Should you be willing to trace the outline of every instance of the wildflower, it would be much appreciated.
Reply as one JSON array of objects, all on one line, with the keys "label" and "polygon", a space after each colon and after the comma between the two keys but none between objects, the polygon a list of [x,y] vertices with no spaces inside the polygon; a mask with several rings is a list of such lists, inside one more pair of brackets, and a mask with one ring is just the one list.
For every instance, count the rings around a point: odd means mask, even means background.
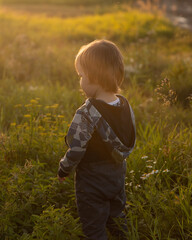
[{"label": "wildflower", "polygon": [[160,85],[157,85],[157,88],[155,90],[157,96],[157,100],[161,102],[163,105],[163,106],[167,107],[176,103],[177,99],[177,97],[176,93],[173,89],[169,88],[171,87],[169,79],[165,78],[166,79],[162,80]]},{"label": "wildflower", "polygon": [[25,118],[30,118],[32,116],[29,114],[24,115]]},{"label": "wildflower", "polygon": [[140,178],[143,180],[147,179],[150,175],[151,174],[144,173]]},{"label": "wildflower", "polygon": [[138,183],[135,187],[136,190],[141,187]]},{"label": "wildflower", "polygon": [[164,172],[162,173],[169,172],[171,171],[167,169],[166,169],[162,171]]},{"label": "wildflower", "polygon": [[50,117],[46,117],[45,116],[44,121],[50,121],[52,119]]},{"label": "wildflower", "polygon": [[140,178],[143,180],[147,179],[147,176],[141,176]]},{"label": "wildflower", "polygon": [[152,166],[150,165],[145,166],[148,168],[152,168]]},{"label": "wildflower", "polygon": [[39,103],[38,102],[37,100],[33,99],[32,100],[31,98],[30,103],[35,104]]},{"label": "wildflower", "polygon": [[15,126],[16,124],[17,123],[13,122],[12,121],[11,126]]},{"label": "wildflower", "polygon": [[128,173],[134,173],[134,170],[132,170]]},{"label": "wildflower", "polygon": [[140,178],[143,180],[147,179],[149,176],[159,172],[159,170],[152,170],[152,172],[148,173],[144,173]]},{"label": "wildflower", "polygon": [[140,178],[143,180],[147,179],[150,175],[150,173],[146,174],[148,173],[144,173]]},{"label": "wildflower", "polygon": [[50,106],[50,108],[57,108],[59,104],[52,104],[54,105]]},{"label": "wildflower", "polygon": [[141,159],[147,159],[149,157],[147,156],[142,156]]},{"label": "wildflower", "polygon": [[64,116],[62,115],[58,115],[58,118],[64,118]]},{"label": "wildflower", "polygon": [[27,104],[23,106],[27,107],[31,107],[33,105],[31,104]]},{"label": "wildflower", "polygon": [[150,174],[158,173],[160,171],[158,170],[153,170]]},{"label": "wildflower", "polygon": [[127,186],[132,186],[132,182],[128,183],[124,184]]}]

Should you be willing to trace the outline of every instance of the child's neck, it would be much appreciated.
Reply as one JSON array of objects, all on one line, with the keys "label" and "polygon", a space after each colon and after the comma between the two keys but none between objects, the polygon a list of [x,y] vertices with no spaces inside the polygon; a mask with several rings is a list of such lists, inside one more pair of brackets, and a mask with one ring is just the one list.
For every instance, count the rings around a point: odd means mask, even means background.
[{"label": "child's neck", "polygon": [[102,100],[108,103],[116,100],[117,98],[116,94],[112,92],[107,92],[103,90],[104,91],[101,91],[97,92],[96,96],[95,97],[96,99],[101,100]]}]

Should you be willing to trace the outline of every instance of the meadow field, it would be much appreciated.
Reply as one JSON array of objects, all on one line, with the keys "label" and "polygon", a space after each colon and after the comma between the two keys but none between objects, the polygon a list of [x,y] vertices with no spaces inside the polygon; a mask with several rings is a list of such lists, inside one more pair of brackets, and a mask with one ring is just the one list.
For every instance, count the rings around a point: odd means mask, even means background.
[{"label": "meadow field", "polygon": [[[67,148],[64,139],[71,120],[77,108],[84,102],[85,98],[79,88],[79,80],[74,67],[75,56],[81,46],[96,39],[107,39],[115,42],[122,51],[125,65],[125,77],[121,92],[128,99],[135,113],[137,133],[137,140],[135,148],[127,160],[126,192],[127,196],[126,212],[129,230],[129,240],[192,240],[192,78],[192,32],[176,27],[156,8],[141,10],[130,7],[131,1],[109,1],[102,2],[91,0],[59,0],[51,1],[3,0],[0,6],[0,142],[0,240],[70,240],[78,240],[82,236],[82,232],[77,213],[75,201],[73,174],[62,183],[57,180],[57,172],[59,161],[64,155]],[[110,236],[109,240],[117,240]]]}]

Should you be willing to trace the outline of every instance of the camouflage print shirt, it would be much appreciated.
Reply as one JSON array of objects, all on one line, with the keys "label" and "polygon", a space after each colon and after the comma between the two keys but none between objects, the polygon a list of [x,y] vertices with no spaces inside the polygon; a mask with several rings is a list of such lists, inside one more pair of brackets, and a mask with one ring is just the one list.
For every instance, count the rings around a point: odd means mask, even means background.
[{"label": "camouflage print shirt", "polygon": [[[86,151],[89,142],[92,137],[92,135],[95,130],[98,132],[106,146],[111,153],[111,156],[115,162],[121,162],[129,156],[133,149],[135,145],[135,139],[131,146],[126,146],[117,136],[106,120],[102,116],[100,112],[97,109],[92,103],[90,99],[87,99],[83,105],[79,108],[77,110],[74,116],[65,139],[68,146],[68,150],[64,156],[60,161],[59,165],[58,174],[61,178],[62,177],[68,176],[71,171],[77,167],[84,155]],[[129,106],[131,118],[133,123],[134,129],[135,133],[135,120],[133,111],[131,107],[125,98],[121,95],[117,95],[125,100]]]}]

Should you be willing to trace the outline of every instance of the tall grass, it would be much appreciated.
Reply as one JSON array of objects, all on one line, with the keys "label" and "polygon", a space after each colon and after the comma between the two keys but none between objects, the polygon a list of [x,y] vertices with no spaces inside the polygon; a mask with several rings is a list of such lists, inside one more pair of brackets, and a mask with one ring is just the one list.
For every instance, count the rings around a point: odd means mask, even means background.
[{"label": "tall grass", "polygon": [[[0,218],[1,224],[0,235],[3,240],[7,235],[9,239],[31,239],[35,236],[42,237],[46,231],[50,240],[52,235],[57,239],[62,239],[65,234],[62,230],[65,223],[69,221],[69,234],[74,234],[74,240],[81,234],[78,229],[74,230],[77,218],[73,188],[73,179],[72,175],[63,185],[59,184],[56,175],[59,160],[64,154],[66,150],[64,139],[71,118],[76,108],[83,103],[84,99],[77,90],[69,92],[64,86],[53,87],[45,87],[29,90],[26,86],[22,87],[25,93],[21,94],[21,87],[14,84],[15,90],[22,99],[13,98],[12,103],[3,103],[6,109],[13,107],[14,116],[10,121],[7,131],[1,134],[0,144],[1,158],[1,213]],[[126,181],[127,203],[127,213],[130,235],[132,239],[158,239],[177,238],[190,239],[191,235],[190,195],[191,183],[191,160],[192,150],[191,145],[192,133],[190,124],[186,125],[170,114],[179,110],[170,104],[163,105],[154,98],[146,105],[142,105],[144,98],[142,92],[130,87],[128,91],[122,93],[128,98],[135,112],[137,129],[137,141],[136,148],[127,160],[127,177]],[[58,208],[67,213],[63,218],[59,215]],[[185,119],[190,118],[188,110]],[[62,224],[56,218],[61,217]],[[157,109],[154,115],[152,109]],[[7,82],[7,89],[11,85]],[[178,122],[174,126],[174,121]],[[51,225],[52,220],[55,224]]]},{"label": "tall grass", "polygon": [[[135,81],[142,86],[146,86],[146,81],[154,88],[161,78],[168,77],[177,93],[179,101],[188,106],[188,98],[192,89],[191,80],[191,59],[190,55],[192,39],[191,34],[186,31],[177,29],[170,24],[170,22],[161,16],[157,16],[150,13],[142,13],[137,10],[125,12],[107,13],[102,15],[85,16],[74,18],[63,19],[54,17],[50,18],[39,16],[22,15],[1,10],[0,15],[1,38],[0,43],[2,50],[0,54],[0,75],[2,79],[7,76],[15,78],[19,82],[33,81],[43,83],[58,81],[72,88],[76,87],[78,83],[74,69],[74,57],[81,45],[98,38],[106,38],[119,44],[124,56],[125,63],[126,77],[125,82],[128,83]],[[179,57],[181,53],[184,60],[181,61]],[[183,79],[185,79],[185,84],[180,85]]]}]

